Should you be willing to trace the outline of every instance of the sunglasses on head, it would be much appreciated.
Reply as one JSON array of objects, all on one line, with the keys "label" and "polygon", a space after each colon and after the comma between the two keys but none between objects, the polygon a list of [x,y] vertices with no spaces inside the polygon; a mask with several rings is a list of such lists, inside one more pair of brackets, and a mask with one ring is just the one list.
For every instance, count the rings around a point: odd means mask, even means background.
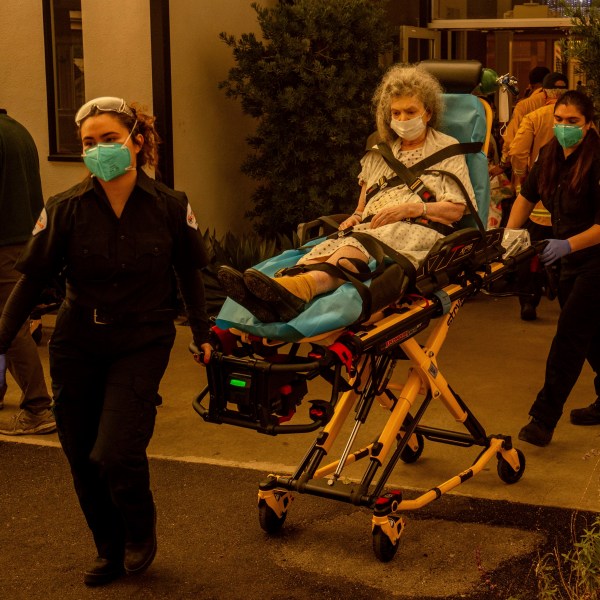
[{"label": "sunglasses on head", "polygon": [[135,115],[133,111],[127,104],[124,99],[115,97],[99,97],[85,103],[78,111],[75,117],[76,125],[79,127],[82,121],[92,113],[94,109],[101,112],[114,112],[128,115],[135,119]]}]

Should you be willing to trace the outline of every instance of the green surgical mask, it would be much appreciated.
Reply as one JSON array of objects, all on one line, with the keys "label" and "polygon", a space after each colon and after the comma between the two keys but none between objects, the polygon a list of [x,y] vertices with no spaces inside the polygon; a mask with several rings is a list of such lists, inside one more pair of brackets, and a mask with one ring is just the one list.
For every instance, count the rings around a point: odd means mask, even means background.
[{"label": "green surgical mask", "polygon": [[564,148],[569,148],[575,145],[581,141],[583,137],[583,128],[579,126],[555,124],[553,128],[553,132],[559,143]]}]

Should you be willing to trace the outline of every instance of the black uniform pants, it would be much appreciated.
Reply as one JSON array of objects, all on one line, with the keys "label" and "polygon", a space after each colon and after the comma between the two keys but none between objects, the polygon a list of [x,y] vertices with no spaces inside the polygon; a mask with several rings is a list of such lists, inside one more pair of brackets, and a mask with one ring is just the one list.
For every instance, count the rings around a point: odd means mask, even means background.
[{"label": "black uniform pants", "polygon": [[555,427],[561,417],[564,405],[581,372],[586,358],[596,375],[594,382],[596,394],[600,396],[600,264],[586,265],[575,267],[562,263],[558,297],[561,307],[556,333],[547,359],[544,385],[531,408],[529,414],[551,427]]},{"label": "black uniform pants", "polygon": [[63,305],[58,315],[55,330],[50,343],[50,366],[55,404],[55,415],[60,441],[70,464],[76,492],[82,509],[95,541],[99,556],[107,558],[122,556],[125,541],[141,542],[152,534],[155,516],[146,450],[154,429],[159,384],[167,365],[175,334],[173,321],[142,324],[100,325],[76,316]]}]

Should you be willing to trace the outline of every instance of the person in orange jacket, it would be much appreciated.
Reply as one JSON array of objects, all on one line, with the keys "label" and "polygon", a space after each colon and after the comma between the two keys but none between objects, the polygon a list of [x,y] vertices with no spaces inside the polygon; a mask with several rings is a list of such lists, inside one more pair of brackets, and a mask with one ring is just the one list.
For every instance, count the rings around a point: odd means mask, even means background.
[{"label": "person in orange jacket", "polygon": [[[553,139],[554,113],[555,102],[568,90],[568,78],[560,72],[548,73],[544,79],[542,88],[547,100],[544,106],[530,112],[524,116],[514,139],[509,149],[509,153],[516,190],[520,190],[521,184],[536,160],[542,147]],[[537,316],[536,309],[541,297],[546,278],[537,256],[528,263],[524,263],[519,270],[517,282],[522,320],[535,320]],[[525,225],[533,242],[551,237],[552,233],[550,213],[544,208],[543,203],[538,201]]]}]

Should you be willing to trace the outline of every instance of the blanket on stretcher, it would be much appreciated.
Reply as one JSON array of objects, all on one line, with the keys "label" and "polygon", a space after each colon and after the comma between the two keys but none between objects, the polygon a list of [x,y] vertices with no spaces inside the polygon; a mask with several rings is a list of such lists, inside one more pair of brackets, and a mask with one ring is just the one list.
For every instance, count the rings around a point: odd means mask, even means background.
[{"label": "blanket on stretcher", "polygon": [[[246,309],[228,297],[216,319],[216,326],[222,329],[236,328],[245,332],[270,339],[288,342],[296,342],[306,338],[317,336],[353,324],[359,317],[362,310],[362,301],[355,287],[351,283],[347,283],[332,292],[318,296],[306,305],[306,309],[296,318],[288,322],[264,323],[259,321]],[[308,252],[312,246],[321,242],[326,238],[319,238],[310,242],[299,249],[288,250],[259,264],[255,268],[272,277],[280,269],[294,266],[302,256]],[[373,271],[376,262],[371,260],[369,266]],[[364,283],[370,286],[370,279]]]}]

